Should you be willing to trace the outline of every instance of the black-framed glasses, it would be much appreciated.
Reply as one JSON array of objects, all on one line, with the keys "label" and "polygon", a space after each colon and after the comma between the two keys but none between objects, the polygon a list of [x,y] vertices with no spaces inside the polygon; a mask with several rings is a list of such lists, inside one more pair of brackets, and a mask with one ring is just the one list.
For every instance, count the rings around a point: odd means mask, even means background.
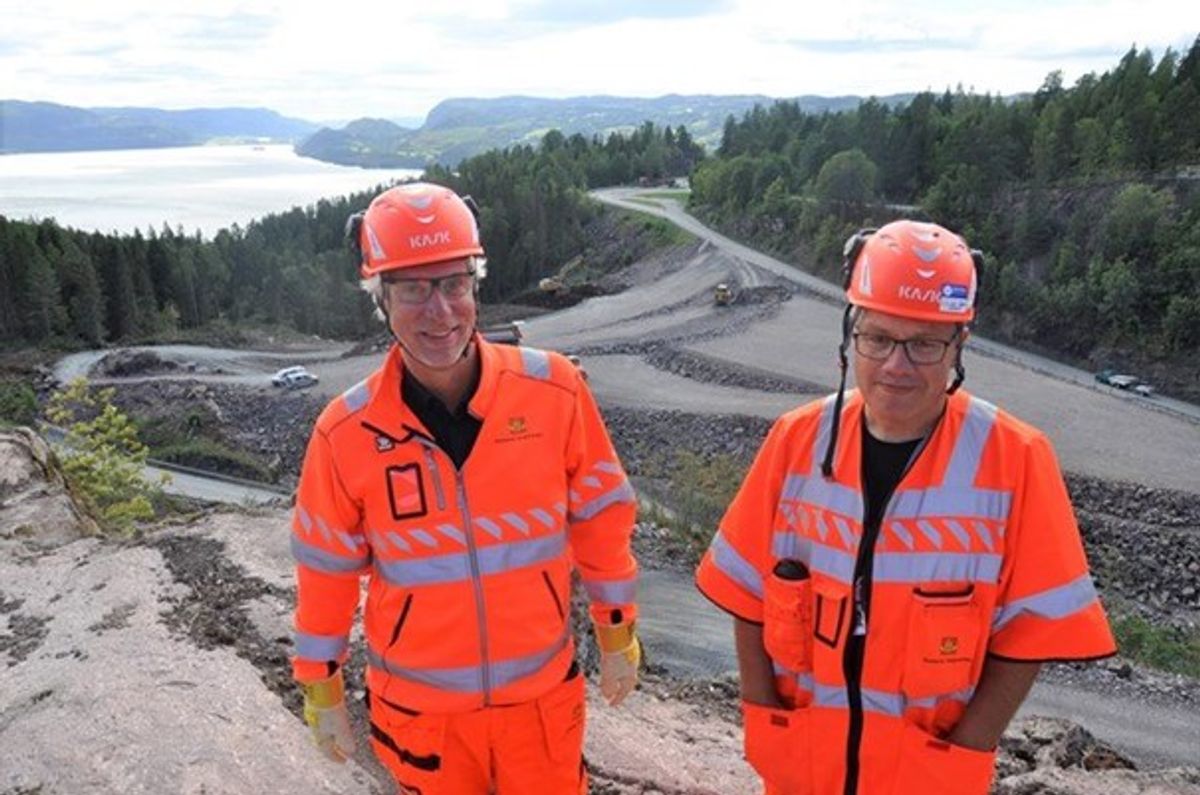
[{"label": "black-framed glasses", "polygon": [[472,271],[466,271],[433,278],[396,278],[385,280],[389,297],[399,303],[415,305],[422,304],[429,300],[436,288],[446,299],[458,299],[464,297],[473,289],[476,274]]},{"label": "black-framed glasses", "polygon": [[950,346],[958,339],[958,335],[948,340],[924,338],[897,339],[884,335],[861,332],[856,332],[852,335],[856,352],[866,358],[879,361],[888,359],[897,345],[902,345],[908,360],[915,365],[931,365],[941,362]]}]

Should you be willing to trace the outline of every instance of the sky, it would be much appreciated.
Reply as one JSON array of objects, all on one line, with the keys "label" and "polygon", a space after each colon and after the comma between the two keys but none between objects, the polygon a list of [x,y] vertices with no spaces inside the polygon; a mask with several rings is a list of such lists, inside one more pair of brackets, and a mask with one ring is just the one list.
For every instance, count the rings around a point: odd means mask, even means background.
[{"label": "sky", "polygon": [[0,0],[0,98],[83,106],[208,107],[264,107],[311,121],[332,122],[364,117],[420,119],[440,100],[457,97],[617,95],[651,97],[667,94],[759,94],[778,98],[805,95],[875,95],[952,88],[1007,94],[1037,90],[1049,72],[1060,69],[1068,86],[1085,73],[1110,70],[1130,47],[1149,48],[1158,60],[1167,47],[1186,53],[1200,32],[1200,2],[1181,0],[978,0],[843,1],[814,3],[803,0],[445,0],[338,1],[210,0],[202,3],[161,0],[54,1]]}]

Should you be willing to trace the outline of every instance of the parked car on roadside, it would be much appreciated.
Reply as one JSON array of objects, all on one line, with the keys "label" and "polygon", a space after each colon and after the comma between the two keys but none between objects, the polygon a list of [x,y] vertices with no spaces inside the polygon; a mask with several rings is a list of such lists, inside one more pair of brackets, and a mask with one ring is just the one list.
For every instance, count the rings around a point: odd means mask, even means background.
[{"label": "parked car on roadside", "polygon": [[278,371],[272,378],[273,386],[290,389],[306,388],[319,382],[319,378],[309,372],[302,366],[292,366]]}]

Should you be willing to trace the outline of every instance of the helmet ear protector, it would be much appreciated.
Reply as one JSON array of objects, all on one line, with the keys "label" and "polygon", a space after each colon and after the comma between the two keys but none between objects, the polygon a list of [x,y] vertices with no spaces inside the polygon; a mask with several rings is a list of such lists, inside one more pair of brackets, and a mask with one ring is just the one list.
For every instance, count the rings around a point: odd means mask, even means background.
[{"label": "helmet ear protector", "polygon": [[843,289],[849,289],[852,282],[854,268],[858,257],[870,236],[876,232],[876,228],[862,228],[849,237],[846,241],[843,248]]}]

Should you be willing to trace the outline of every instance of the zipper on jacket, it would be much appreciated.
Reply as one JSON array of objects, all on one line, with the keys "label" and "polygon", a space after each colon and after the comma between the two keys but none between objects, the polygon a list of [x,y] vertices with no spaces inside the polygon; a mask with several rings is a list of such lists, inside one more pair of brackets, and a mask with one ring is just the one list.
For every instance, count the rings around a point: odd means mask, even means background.
[{"label": "zipper on jacket", "polygon": [[[852,626],[846,642],[843,660],[843,673],[846,681],[849,715],[843,795],[857,795],[860,763],[860,753],[863,729],[862,678],[869,621],[871,591],[873,587],[873,565],[876,543],[892,497],[919,457],[940,423],[941,417],[913,452],[899,479],[884,498],[878,521],[869,526],[864,526],[852,578],[851,599]],[[863,522],[867,520],[866,483],[860,481],[860,491],[863,495]],[[867,433],[865,427],[859,432]]]},{"label": "zipper on jacket", "polygon": [[440,470],[435,461],[431,448],[427,445],[422,444],[422,448],[425,456],[427,467],[430,473],[434,486],[437,507],[440,511],[446,509],[445,499]]},{"label": "zipper on jacket", "polygon": [[472,585],[476,603],[480,636],[482,680],[485,706],[491,704],[491,674],[488,653],[488,637],[482,580],[472,528],[472,523],[462,472],[456,468],[456,490],[460,511],[464,524],[463,531],[467,541],[468,552],[472,575]]},{"label": "zipper on jacket", "polygon": [[543,570],[542,576],[547,587],[549,589],[552,600],[561,619],[565,620],[565,614],[557,592],[547,571]]}]

